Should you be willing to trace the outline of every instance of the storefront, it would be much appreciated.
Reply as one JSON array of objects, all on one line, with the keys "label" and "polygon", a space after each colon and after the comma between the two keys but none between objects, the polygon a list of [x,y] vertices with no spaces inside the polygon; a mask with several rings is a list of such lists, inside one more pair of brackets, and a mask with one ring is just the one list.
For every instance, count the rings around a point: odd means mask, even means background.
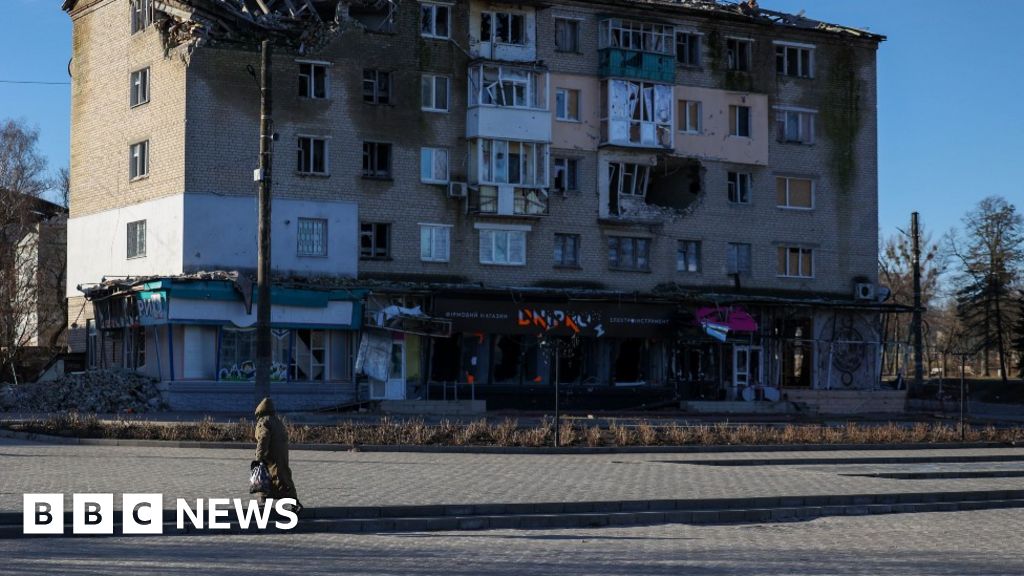
[{"label": "storefront", "polygon": [[[160,380],[172,407],[180,409],[199,408],[210,409],[210,403],[232,410],[234,402],[247,407],[252,401],[256,356],[256,305],[250,287],[225,279],[163,278],[137,282],[108,283],[86,291],[95,309],[97,336],[90,339],[90,358],[95,358],[99,368],[117,366],[136,370]],[[271,289],[272,365],[272,391],[303,406],[333,405],[351,400],[355,392],[353,370],[356,335],[361,325],[363,291],[276,286]]]}]

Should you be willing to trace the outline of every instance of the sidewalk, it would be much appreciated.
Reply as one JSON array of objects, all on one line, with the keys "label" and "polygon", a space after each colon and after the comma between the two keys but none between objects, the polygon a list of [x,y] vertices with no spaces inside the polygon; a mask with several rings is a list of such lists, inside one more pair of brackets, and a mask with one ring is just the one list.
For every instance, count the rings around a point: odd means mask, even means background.
[{"label": "sidewalk", "polygon": [[[691,454],[608,454],[574,455],[390,453],[292,451],[292,467],[300,498],[307,507],[390,506],[688,499],[1018,490],[1024,486],[1020,477],[993,477],[904,479],[850,475],[883,472],[1024,470],[1024,448],[992,448],[984,449],[884,451],[853,451]],[[163,493],[166,507],[172,509],[176,498],[248,498],[247,483],[251,450],[51,445],[0,438],[0,512],[20,512],[22,493],[57,492],[65,494],[68,506],[73,492]],[[844,459],[881,457],[888,459],[934,457],[997,457],[1003,461],[935,464],[907,462],[841,464]],[[722,460],[760,459],[762,465],[722,466]],[[716,461],[714,466],[699,465],[699,461]],[[806,466],[791,461],[807,460]],[[772,460],[790,461],[773,465]]]}]

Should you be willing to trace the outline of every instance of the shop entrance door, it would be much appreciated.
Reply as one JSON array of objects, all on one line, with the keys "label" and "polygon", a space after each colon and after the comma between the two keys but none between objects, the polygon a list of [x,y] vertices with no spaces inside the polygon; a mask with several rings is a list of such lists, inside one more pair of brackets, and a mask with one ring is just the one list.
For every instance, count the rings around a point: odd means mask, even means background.
[{"label": "shop entrance door", "polygon": [[735,345],[733,349],[733,386],[738,387],[756,386],[762,384],[761,379],[761,366],[762,348],[757,346]]}]

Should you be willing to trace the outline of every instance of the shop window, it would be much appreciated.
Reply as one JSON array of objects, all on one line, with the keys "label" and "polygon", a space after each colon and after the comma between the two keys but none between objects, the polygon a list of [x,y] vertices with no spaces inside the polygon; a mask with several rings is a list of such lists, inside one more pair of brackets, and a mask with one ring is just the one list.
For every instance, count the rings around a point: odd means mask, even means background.
[{"label": "shop window", "polygon": [[325,379],[326,355],[326,332],[321,330],[309,330],[302,329],[293,331],[291,362],[289,366],[289,379],[293,381],[321,381]]},{"label": "shop window", "polygon": [[788,387],[809,388],[812,382],[813,360],[813,340],[811,336],[812,321],[808,318],[789,321],[785,333],[785,337],[783,345],[783,386]]},{"label": "shop window", "polygon": [[495,339],[492,361],[493,365],[494,383],[499,384],[519,384],[521,380],[521,372],[524,350],[520,336],[498,335]]}]

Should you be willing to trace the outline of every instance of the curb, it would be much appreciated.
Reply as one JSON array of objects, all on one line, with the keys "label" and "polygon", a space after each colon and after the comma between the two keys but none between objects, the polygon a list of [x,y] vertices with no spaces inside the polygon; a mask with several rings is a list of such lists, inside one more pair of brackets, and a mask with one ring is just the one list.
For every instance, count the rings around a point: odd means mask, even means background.
[{"label": "curb", "polygon": [[[743,445],[626,446],[582,447],[517,447],[483,446],[405,445],[354,445],[332,444],[290,444],[290,450],[341,452],[354,451],[377,452],[439,453],[568,455],[573,454],[630,454],[639,453],[662,454],[686,454],[752,452],[840,451],[931,450],[964,449],[1014,448],[1018,445],[995,442],[970,442],[965,443],[833,444]],[[28,432],[19,432],[0,427],[0,437],[61,445],[178,448],[201,449],[230,449],[251,450],[255,444],[246,442],[224,442],[90,438],[68,437]]]},{"label": "curb", "polygon": [[[739,524],[810,520],[818,517],[978,510],[1008,508],[1024,508],[1024,490],[995,491],[835,495],[730,499],[624,501],[592,502],[361,507],[333,507],[305,510],[295,533],[377,533],[511,529],[591,528],[609,526],[675,524]],[[257,529],[243,529],[233,522],[231,530],[215,530],[177,529],[174,510],[164,510],[164,534],[195,535],[234,533],[257,533]],[[21,514],[0,512],[0,539],[37,537],[21,533]],[[70,525],[70,516],[65,514],[65,523]]]}]

